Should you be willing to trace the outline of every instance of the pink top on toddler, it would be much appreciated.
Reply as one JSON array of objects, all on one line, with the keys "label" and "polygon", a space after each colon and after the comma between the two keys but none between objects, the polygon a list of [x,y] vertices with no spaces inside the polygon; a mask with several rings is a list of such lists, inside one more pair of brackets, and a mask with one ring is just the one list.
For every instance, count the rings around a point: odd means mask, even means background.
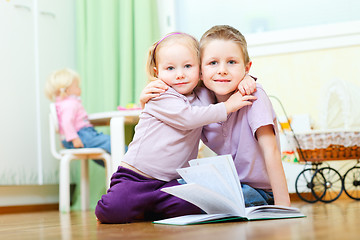
[{"label": "pink top on toddler", "polygon": [[92,127],[91,123],[89,122],[87,113],[86,112],[79,97],[73,95],[63,98],[57,97],[55,103],[59,125],[59,132],[63,140],[70,141],[78,137],[77,132],[81,129],[85,127]]}]

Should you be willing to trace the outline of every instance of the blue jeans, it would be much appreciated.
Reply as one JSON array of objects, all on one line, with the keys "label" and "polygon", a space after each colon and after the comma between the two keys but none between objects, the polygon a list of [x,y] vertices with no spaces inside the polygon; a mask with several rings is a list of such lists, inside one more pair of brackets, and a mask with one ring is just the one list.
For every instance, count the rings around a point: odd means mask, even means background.
[{"label": "blue jeans", "polygon": [[[274,205],[274,201],[273,194],[272,192],[267,192],[261,189],[252,188],[252,187],[246,184],[241,184],[245,203],[245,207],[257,206],[264,205]],[[176,180],[181,184],[186,184],[185,180],[181,178]]]},{"label": "blue jeans", "polygon": [[[111,147],[110,136],[108,135],[104,135],[103,133],[99,133],[92,127],[86,127],[81,129],[77,132],[84,146],[84,148],[101,148],[105,150],[107,152],[111,154]],[[62,143],[64,147],[70,149],[74,148],[73,144],[71,141],[67,142],[66,140],[63,140]],[[104,166],[104,162],[101,160],[95,160],[96,163],[102,166]]]},{"label": "blue jeans", "polygon": [[242,185],[243,195],[244,195],[245,207],[257,206],[262,205],[274,205],[274,201],[273,194],[272,192],[267,192],[261,189],[252,188],[252,187],[246,184],[240,184]]}]

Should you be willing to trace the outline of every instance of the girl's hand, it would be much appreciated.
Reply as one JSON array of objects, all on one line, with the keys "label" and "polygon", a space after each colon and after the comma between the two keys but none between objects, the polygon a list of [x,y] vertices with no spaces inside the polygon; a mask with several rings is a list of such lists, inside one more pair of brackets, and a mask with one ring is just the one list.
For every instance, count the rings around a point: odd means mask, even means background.
[{"label": "girl's hand", "polygon": [[80,138],[79,137],[72,140],[72,141],[74,148],[83,148],[84,146]]},{"label": "girl's hand", "polygon": [[252,105],[252,101],[256,100],[258,98],[256,97],[251,95],[247,95],[243,96],[237,91],[235,93],[230,96],[228,100],[224,102],[226,108],[227,114],[234,112],[245,106]]},{"label": "girl's hand", "polygon": [[242,81],[241,80],[238,86],[238,89],[239,91],[243,96],[252,94],[253,93],[256,91],[256,82],[254,78],[247,74],[246,74]]},{"label": "girl's hand", "polygon": [[140,95],[140,102],[142,110],[144,108],[146,103],[151,99],[160,95],[160,93],[161,93],[165,92],[168,88],[168,86],[161,80],[154,80],[156,81],[151,81],[142,91]]}]

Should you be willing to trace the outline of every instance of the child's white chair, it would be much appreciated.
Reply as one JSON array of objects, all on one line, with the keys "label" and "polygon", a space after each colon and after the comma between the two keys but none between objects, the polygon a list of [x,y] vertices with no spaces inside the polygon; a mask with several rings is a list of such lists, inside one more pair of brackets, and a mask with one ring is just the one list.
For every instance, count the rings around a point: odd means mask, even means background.
[{"label": "child's white chair", "polygon": [[57,134],[59,129],[57,115],[56,111],[55,104],[51,103],[50,106],[49,122],[50,124],[50,146],[52,155],[56,158],[60,160],[60,168],[59,191],[59,210],[66,213],[70,211],[70,164],[71,160],[81,160],[81,184],[80,188],[81,196],[81,206],[82,210],[89,209],[89,176],[88,172],[89,160],[94,159],[102,159],[104,162],[106,173],[106,186],[109,187],[110,185],[110,178],[112,174],[111,157],[106,151],[100,148],[87,148],[67,149],[63,149],[58,151],[56,146]]}]

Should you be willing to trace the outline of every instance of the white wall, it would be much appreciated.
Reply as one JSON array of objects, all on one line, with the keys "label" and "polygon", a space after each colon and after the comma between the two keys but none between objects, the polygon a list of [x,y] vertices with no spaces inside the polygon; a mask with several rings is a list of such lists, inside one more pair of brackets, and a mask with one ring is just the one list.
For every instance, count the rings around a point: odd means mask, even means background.
[{"label": "white wall", "polygon": [[356,0],[330,1],[326,0],[319,0],[315,1],[309,0],[298,1],[276,0],[269,1],[267,0],[259,0],[255,1],[251,0],[198,0],[194,1],[190,0],[168,0],[174,2],[175,10],[176,30],[184,31],[198,37],[213,25],[228,24],[235,27],[245,34],[250,34],[262,32],[275,31],[294,28],[310,27],[316,25],[322,25],[360,20],[358,12],[360,8],[360,2]]},{"label": "white wall", "polygon": [[[68,67],[75,68],[75,2],[71,0],[12,0],[10,1],[0,1],[0,34],[1,38],[0,51],[0,83],[1,87],[0,102],[1,115],[0,122],[2,136],[0,140],[0,150],[1,154],[0,161],[0,185],[35,185],[52,184],[52,189],[58,182],[58,161],[51,156],[49,149],[49,137],[48,124],[49,102],[45,97],[44,92],[45,81],[51,72],[59,68]],[[7,197],[1,194],[3,201]],[[29,196],[29,205],[33,202]],[[48,190],[50,196],[53,192]],[[42,192],[37,190],[33,192]]]},{"label": "white wall", "polygon": [[270,94],[277,96],[282,100],[290,114],[309,114],[317,122],[322,88],[332,79],[342,79],[360,85],[359,69],[360,61],[359,57],[360,37],[360,17],[357,13],[360,8],[360,1],[348,0],[340,2],[322,0],[314,1],[307,0],[300,3],[292,1],[278,0],[271,1],[229,0],[218,1],[214,0],[170,0],[165,11],[159,13],[163,15],[162,19],[172,18],[175,13],[175,22],[170,26],[175,31],[183,31],[200,38],[203,33],[213,25],[226,24],[233,26],[241,31],[247,39],[249,53],[253,63],[250,73],[258,77],[260,82]]},{"label": "white wall", "polygon": [[[357,12],[360,8],[360,2],[353,0],[348,0],[340,2],[323,0],[317,1],[304,1],[300,2],[280,0],[269,1],[263,0],[258,1],[242,0],[199,0],[195,1],[187,0],[173,0],[173,8],[163,13],[170,14],[175,11],[175,23],[172,31],[182,31],[193,35],[199,39],[204,32],[214,25],[227,24],[239,29],[245,36],[247,40],[249,53],[253,63],[250,73],[257,77],[259,82],[263,85],[269,95],[274,95],[281,99],[289,115],[308,114],[316,122],[319,118],[319,106],[324,86],[333,79],[342,79],[360,85],[360,16]],[[294,184],[297,174],[302,170],[304,166],[284,163],[290,192],[294,192]]]}]

